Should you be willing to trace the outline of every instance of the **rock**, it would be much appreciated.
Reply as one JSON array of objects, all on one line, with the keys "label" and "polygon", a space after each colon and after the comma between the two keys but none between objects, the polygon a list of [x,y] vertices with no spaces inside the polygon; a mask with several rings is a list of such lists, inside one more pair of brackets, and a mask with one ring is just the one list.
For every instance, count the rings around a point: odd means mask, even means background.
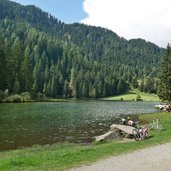
[{"label": "rock", "polygon": [[102,141],[106,141],[110,140],[117,139],[125,137],[129,138],[132,134],[133,129],[135,129],[134,127],[125,125],[120,125],[114,124],[110,126],[110,131],[109,131],[106,133],[102,135],[95,137],[95,141],[99,142]]},{"label": "rock", "polygon": [[119,138],[120,134],[118,131],[108,131],[108,132],[102,135],[95,137],[95,139],[97,142],[104,141],[112,140],[118,138]]},{"label": "rock", "polygon": [[110,130],[112,131],[116,131],[114,130],[118,129],[128,134],[132,134],[133,129],[136,129],[134,127],[125,125],[120,125],[114,124],[110,126]]}]

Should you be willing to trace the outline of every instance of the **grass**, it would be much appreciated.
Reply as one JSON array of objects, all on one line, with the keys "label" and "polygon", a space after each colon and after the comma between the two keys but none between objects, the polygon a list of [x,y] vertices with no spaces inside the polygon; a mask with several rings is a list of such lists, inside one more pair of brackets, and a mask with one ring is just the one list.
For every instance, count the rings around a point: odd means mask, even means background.
[{"label": "grass", "polygon": [[160,100],[157,95],[152,94],[148,93],[140,92],[140,91],[136,89],[137,90],[134,90],[122,95],[114,96],[110,97],[102,98],[102,100],[107,100],[111,101],[109,100],[113,101],[111,100],[116,101],[124,100],[127,101],[135,101],[138,94],[139,95],[140,95],[142,100],[145,101],[160,101]]},{"label": "grass", "polygon": [[122,143],[114,141],[110,142],[87,145],[65,144],[57,144],[50,146],[32,146],[34,147],[24,149],[7,151],[5,152],[0,152],[0,170],[6,171],[11,170],[52,170],[62,170],[90,163],[102,158],[105,158],[112,155],[112,156],[130,152],[137,149],[141,149],[147,147],[160,144],[171,141],[171,113],[161,113],[157,114],[149,114],[141,115],[140,120],[146,123],[151,121],[156,118],[160,118],[160,122],[163,126],[164,130],[160,132],[156,132],[152,131],[150,133],[149,138],[143,141],[136,142]]}]

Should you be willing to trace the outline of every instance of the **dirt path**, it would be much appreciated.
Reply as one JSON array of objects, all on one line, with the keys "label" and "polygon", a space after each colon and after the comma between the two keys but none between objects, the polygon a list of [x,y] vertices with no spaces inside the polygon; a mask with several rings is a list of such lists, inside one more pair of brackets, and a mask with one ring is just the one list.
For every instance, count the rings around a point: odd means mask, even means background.
[{"label": "dirt path", "polygon": [[125,154],[119,156],[111,157],[106,159],[100,160],[92,164],[87,166],[83,166],[79,168],[72,169],[69,171],[171,171],[171,143],[167,143],[165,144],[159,145],[157,146],[144,149],[135,151],[131,153]]}]

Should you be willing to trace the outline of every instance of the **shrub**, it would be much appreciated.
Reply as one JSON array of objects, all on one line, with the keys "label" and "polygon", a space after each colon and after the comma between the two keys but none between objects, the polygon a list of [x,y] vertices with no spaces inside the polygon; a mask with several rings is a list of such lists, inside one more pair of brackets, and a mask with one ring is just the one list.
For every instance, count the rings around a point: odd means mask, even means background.
[{"label": "shrub", "polygon": [[23,102],[23,100],[22,96],[21,96],[17,94],[13,95],[12,95],[4,99],[3,101],[9,103],[13,102],[18,103],[19,102]]},{"label": "shrub", "polygon": [[26,102],[31,101],[31,97],[29,92],[24,92],[20,94],[23,99],[23,102]]},{"label": "shrub", "polygon": [[120,100],[121,101],[125,100],[121,97]]},{"label": "shrub", "polygon": [[142,101],[142,99],[140,95],[137,95],[136,100],[137,101]]}]

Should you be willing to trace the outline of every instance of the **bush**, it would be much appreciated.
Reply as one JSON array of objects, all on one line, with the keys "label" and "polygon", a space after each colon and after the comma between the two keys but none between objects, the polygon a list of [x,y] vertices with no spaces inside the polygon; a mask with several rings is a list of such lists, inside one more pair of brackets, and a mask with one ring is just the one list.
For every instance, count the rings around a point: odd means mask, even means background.
[{"label": "bush", "polygon": [[31,97],[29,92],[24,92],[20,94],[23,99],[23,102],[27,102],[31,101]]},{"label": "bush", "polygon": [[125,100],[121,97],[120,100],[121,101]]},{"label": "bush", "polygon": [[142,99],[140,95],[137,95],[136,100],[137,101],[142,101]]},{"label": "bush", "polygon": [[18,103],[19,102],[23,102],[23,97],[17,94],[13,95],[12,95],[4,99],[3,102],[12,103],[13,102]]}]

